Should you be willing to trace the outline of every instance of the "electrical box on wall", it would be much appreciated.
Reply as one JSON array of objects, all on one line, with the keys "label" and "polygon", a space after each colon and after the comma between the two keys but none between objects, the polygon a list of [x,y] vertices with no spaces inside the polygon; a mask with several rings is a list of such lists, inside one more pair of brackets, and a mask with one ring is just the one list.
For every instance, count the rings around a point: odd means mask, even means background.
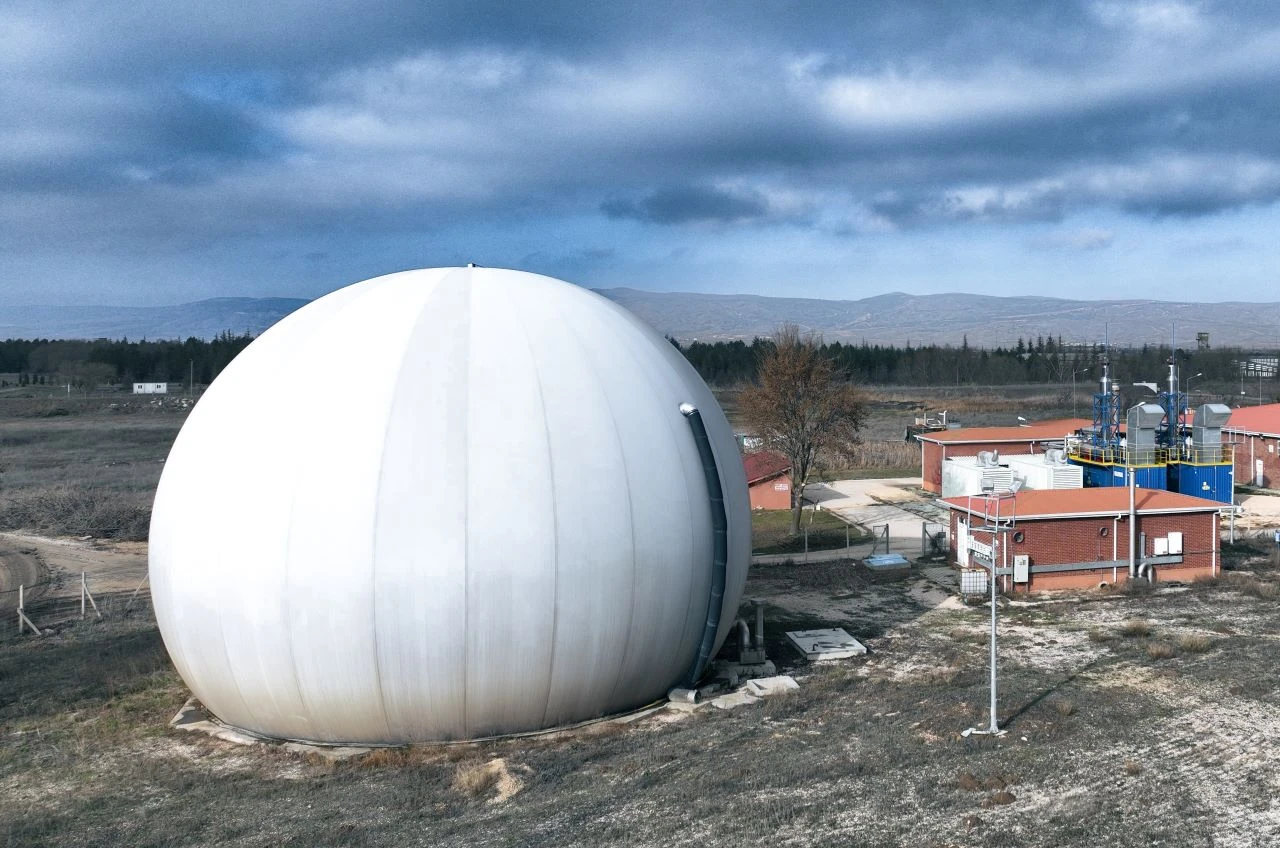
[{"label": "electrical box on wall", "polygon": [[1029,555],[1023,554],[1014,555],[1013,577],[1015,583],[1028,583],[1030,578],[1030,559]]},{"label": "electrical box on wall", "polygon": [[1183,533],[1178,531],[1168,533],[1168,555],[1181,555],[1183,552]]}]

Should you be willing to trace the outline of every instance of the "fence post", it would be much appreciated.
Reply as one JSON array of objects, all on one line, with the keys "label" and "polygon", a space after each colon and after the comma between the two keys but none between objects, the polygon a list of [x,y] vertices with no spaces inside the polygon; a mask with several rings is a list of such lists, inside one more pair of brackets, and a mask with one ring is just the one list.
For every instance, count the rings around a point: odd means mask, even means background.
[{"label": "fence post", "polygon": [[20,636],[23,632],[24,625],[32,630],[35,635],[42,635],[40,629],[25,615],[24,592],[24,586],[20,584],[18,592],[18,608],[17,610],[19,634]]},{"label": "fence post", "polygon": [[101,619],[102,615],[96,604],[96,601],[87,587],[87,582],[86,573],[82,571],[81,592],[81,618],[83,619],[86,614],[86,597],[98,618]]},{"label": "fence post", "polygon": [[149,579],[149,571],[148,571],[133,592],[125,606],[124,611],[126,614],[130,610],[135,600],[143,586],[146,585]]}]

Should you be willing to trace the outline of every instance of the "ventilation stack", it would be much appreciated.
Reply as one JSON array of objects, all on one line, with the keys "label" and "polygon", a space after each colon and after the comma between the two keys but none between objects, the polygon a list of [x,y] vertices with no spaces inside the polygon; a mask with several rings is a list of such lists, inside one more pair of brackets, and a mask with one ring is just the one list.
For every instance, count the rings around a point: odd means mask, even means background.
[{"label": "ventilation stack", "polygon": [[1176,490],[1182,493],[1230,504],[1233,499],[1234,475],[1234,459],[1231,445],[1223,443],[1221,430],[1230,417],[1231,411],[1225,404],[1206,403],[1196,409],[1188,443],[1180,445]]}]

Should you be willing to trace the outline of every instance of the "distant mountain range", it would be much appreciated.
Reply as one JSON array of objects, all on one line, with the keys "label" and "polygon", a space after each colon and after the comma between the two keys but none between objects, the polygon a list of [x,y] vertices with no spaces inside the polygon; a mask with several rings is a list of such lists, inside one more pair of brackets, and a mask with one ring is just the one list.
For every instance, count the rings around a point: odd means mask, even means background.
[{"label": "distant mountain range", "polygon": [[49,306],[11,307],[0,305],[0,338],[95,339],[99,338],[160,339],[211,338],[225,331],[238,335],[247,331],[256,336],[285,316],[309,302],[305,299],[283,298],[217,298],[170,306],[146,307],[92,306],[55,307]]},{"label": "distant mountain range", "polygon": [[[1065,342],[1102,342],[1108,326],[1113,345],[1167,344],[1176,320],[1180,346],[1193,347],[1196,332],[1209,332],[1212,346],[1280,347],[1280,303],[1189,303],[1142,300],[1084,301],[1042,297],[999,297],[963,294],[885,294],[858,300],[831,300],[735,295],[647,292],[624,287],[597,291],[632,311],[660,332],[682,341],[749,339],[770,334],[784,321],[820,333],[829,341],[895,345],[945,343],[989,348],[1043,335],[1061,336]],[[0,307],[0,338],[210,338],[224,331],[258,334],[308,301],[289,298],[219,298],[178,305],[155,307]]]}]

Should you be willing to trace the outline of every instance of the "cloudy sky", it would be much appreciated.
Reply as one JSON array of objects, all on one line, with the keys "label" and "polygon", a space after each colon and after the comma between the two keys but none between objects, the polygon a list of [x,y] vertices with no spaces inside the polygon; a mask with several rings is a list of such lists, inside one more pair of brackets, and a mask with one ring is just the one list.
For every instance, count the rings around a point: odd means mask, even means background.
[{"label": "cloudy sky", "polygon": [[540,271],[591,286],[849,298],[897,291],[1280,301],[1280,8],[1269,2],[697,2],[423,0],[338,2],[4,0],[0,12],[0,275],[6,302],[163,304],[222,295],[315,296],[354,281],[403,268],[470,263]]}]

